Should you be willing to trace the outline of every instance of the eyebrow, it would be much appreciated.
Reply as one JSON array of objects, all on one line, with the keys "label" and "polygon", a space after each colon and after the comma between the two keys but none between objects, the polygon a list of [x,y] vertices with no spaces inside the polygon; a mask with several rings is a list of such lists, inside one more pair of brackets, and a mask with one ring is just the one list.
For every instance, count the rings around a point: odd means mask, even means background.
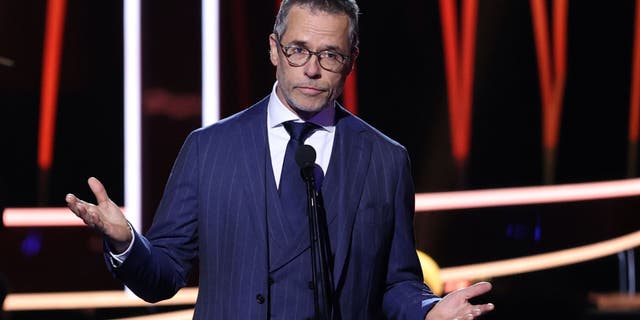
[{"label": "eyebrow", "polygon": [[[295,40],[286,45],[288,46],[293,45],[301,47],[308,49],[307,42],[298,40]],[[339,53],[343,52],[336,46],[328,46],[322,49],[316,51],[318,52],[325,51],[334,51]]]}]

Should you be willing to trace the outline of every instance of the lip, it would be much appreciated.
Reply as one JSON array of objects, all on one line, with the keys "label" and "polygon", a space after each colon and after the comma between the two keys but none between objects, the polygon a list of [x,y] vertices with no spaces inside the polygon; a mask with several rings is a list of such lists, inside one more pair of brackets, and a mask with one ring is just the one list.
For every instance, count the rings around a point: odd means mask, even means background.
[{"label": "lip", "polygon": [[324,92],[325,91],[314,87],[301,86],[297,88],[304,94],[309,95],[316,95],[320,94]]}]

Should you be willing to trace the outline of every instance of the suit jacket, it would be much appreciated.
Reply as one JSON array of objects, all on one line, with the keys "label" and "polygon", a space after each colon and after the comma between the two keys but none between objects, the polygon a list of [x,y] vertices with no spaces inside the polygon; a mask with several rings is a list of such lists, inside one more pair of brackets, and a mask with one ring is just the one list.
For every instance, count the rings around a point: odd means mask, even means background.
[{"label": "suit jacket", "polygon": [[[129,255],[122,265],[111,269],[131,290],[146,301],[154,302],[172,297],[179,289],[186,285],[188,274],[195,261],[199,262],[199,291],[194,314],[194,319],[268,319],[269,288],[268,277],[269,267],[266,207],[267,188],[274,182],[269,154],[266,123],[268,97],[249,108],[210,126],[195,130],[186,139],[175,162],[153,222],[146,236],[137,233]],[[419,261],[416,254],[413,231],[414,191],[407,150],[338,105],[333,151],[322,188],[328,224],[334,224],[331,242],[335,249],[333,283],[339,306],[339,319],[423,319],[427,311],[439,300],[423,282]]]}]

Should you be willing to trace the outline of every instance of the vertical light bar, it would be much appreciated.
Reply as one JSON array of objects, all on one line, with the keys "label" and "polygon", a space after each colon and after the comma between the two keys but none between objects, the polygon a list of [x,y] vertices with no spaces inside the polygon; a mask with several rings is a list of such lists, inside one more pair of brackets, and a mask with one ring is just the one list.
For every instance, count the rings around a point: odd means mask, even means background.
[{"label": "vertical light bar", "polygon": [[219,69],[219,0],[202,0],[202,79],[202,125],[205,126],[213,123],[220,119],[220,90],[219,80],[220,78]]},{"label": "vertical light bar", "polygon": [[468,158],[469,158],[473,99],[473,87],[478,6],[477,0],[466,0],[462,2],[461,24],[459,29],[457,1],[440,0],[440,7],[446,80],[452,154],[455,162],[456,168],[462,176],[463,183],[466,175]]},{"label": "vertical light bar", "polygon": [[348,76],[345,83],[345,87],[342,96],[343,105],[353,114],[357,114],[358,108],[357,83],[357,71],[354,65],[354,68]]},{"label": "vertical light bar", "polygon": [[41,205],[48,201],[49,191],[49,174],[51,169],[54,153],[54,143],[58,97],[60,74],[60,68],[63,46],[64,29],[66,9],[66,0],[47,0],[46,19],[42,64],[42,73],[40,111],[40,117],[38,137],[38,156],[37,160],[39,172],[38,191],[38,200]]},{"label": "vertical light bar", "polygon": [[124,24],[124,140],[124,169],[125,173],[124,182],[124,205],[127,217],[134,228],[141,231],[141,124],[141,79],[140,72],[141,68],[140,61],[140,0],[123,0]]},{"label": "vertical light bar", "polygon": [[46,24],[44,42],[41,93],[39,132],[38,145],[38,166],[40,170],[48,172],[52,166],[57,106],[60,72],[61,54],[62,56],[66,4],[65,0],[56,1],[50,0],[47,3]]}]

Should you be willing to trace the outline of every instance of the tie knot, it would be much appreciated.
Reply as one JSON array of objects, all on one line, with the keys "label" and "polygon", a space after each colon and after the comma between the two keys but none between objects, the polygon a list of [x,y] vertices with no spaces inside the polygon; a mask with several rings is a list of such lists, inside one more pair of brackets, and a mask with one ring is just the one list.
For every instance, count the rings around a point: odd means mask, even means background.
[{"label": "tie knot", "polygon": [[290,139],[295,141],[299,144],[302,144],[306,138],[310,135],[313,130],[317,128],[315,124],[308,122],[301,122],[303,123],[292,121],[288,121],[283,123],[283,125],[290,136]]}]

